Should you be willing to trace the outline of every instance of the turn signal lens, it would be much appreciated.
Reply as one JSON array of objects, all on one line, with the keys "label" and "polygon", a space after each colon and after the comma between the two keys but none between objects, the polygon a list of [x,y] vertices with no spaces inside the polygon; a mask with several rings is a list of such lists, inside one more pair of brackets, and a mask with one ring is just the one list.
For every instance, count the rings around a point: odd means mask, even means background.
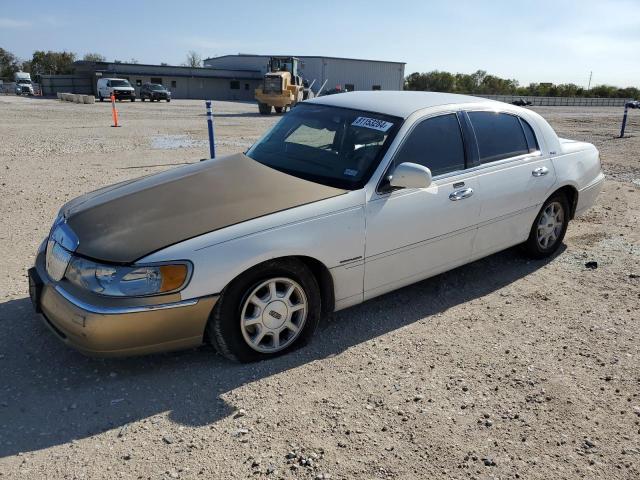
[{"label": "turn signal lens", "polygon": [[166,265],[160,266],[161,282],[160,292],[167,292],[175,290],[182,286],[187,278],[188,270],[186,265],[182,264],[178,264],[174,265]]}]

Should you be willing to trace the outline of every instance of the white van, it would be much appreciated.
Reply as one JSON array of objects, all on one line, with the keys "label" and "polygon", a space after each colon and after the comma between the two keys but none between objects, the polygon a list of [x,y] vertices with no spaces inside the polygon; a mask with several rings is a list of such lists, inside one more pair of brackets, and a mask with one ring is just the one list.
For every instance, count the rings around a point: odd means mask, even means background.
[{"label": "white van", "polygon": [[133,102],[136,96],[135,90],[129,82],[128,80],[116,78],[99,78],[97,84],[97,89],[98,97],[101,102],[110,98],[112,93],[117,100],[128,99]]}]

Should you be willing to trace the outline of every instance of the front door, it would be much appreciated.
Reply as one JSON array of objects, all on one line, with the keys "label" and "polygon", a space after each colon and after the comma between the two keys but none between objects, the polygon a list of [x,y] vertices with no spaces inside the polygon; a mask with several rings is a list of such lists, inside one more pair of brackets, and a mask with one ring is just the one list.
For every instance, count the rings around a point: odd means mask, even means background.
[{"label": "front door", "polygon": [[465,171],[467,163],[462,133],[456,112],[418,120],[395,155],[392,167],[404,162],[418,163],[431,169],[434,179],[432,185],[425,189],[403,189],[386,192],[383,184],[366,205],[366,237],[364,295],[366,299],[436,274],[466,262],[471,254],[480,207],[476,195],[478,185],[473,173]]}]

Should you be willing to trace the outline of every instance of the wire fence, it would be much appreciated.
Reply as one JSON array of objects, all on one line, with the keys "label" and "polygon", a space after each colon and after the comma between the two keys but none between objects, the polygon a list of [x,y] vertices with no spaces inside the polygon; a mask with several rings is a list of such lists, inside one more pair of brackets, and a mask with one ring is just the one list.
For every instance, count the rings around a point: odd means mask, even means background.
[{"label": "wire fence", "polygon": [[530,102],[534,106],[599,106],[603,107],[610,106],[617,106],[624,107],[625,103],[634,99],[626,98],[596,98],[574,97],[553,97],[531,96],[505,95],[485,95],[475,94],[475,96],[486,98],[507,103],[511,103],[521,99]]}]

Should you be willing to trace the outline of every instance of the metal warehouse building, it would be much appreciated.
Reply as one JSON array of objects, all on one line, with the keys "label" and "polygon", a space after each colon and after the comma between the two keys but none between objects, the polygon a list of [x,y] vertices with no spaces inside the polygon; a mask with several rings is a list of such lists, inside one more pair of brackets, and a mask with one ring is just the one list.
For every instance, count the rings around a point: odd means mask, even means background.
[{"label": "metal warehouse building", "polygon": [[[300,60],[300,75],[310,83],[316,80],[313,88],[316,92],[326,80],[326,89],[339,88],[349,90],[402,90],[404,85],[404,62],[397,62],[321,56],[297,56]],[[230,69],[258,71],[263,75],[268,68],[269,55],[236,54],[204,59],[204,66],[216,69]],[[281,56],[293,56],[291,55],[277,55]]]},{"label": "metal warehouse building", "polygon": [[[262,80],[262,74],[259,70],[243,69],[229,69],[195,68],[179,66],[157,65],[122,63],[77,61],[74,65],[76,77],[91,78],[92,93],[97,93],[96,89],[97,79],[104,77],[114,77],[128,79],[139,95],[139,88],[145,83],[159,83],[167,87],[172,93],[172,98],[186,99],[245,100],[254,100],[254,89],[258,87]],[[91,93],[89,92],[75,92],[79,93]]]},{"label": "metal warehouse building", "polygon": [[[205,59],[203,68],[163,65],[155,65],[131,63],[78,61],[74,63],[74,75],[42,76],[42,84],[45,95],[54,95],[58,92],[68,92],[84,94],[97,94],[96,84],[99,78],[114,77],[128,79],[138,94],[143,83],[161,83],[172,92],[172,98],[183,99],[200,99],[254,101],[254,90],[259,87],[267,70],[270,56],[238,54]],[[399,90],[403,88],[405,63],[320,56],[300,56],[300,75],[310,83],[314,81],[313,90],[317,91],[326,80],[326,90],[338,87],[348,90]]]}]

